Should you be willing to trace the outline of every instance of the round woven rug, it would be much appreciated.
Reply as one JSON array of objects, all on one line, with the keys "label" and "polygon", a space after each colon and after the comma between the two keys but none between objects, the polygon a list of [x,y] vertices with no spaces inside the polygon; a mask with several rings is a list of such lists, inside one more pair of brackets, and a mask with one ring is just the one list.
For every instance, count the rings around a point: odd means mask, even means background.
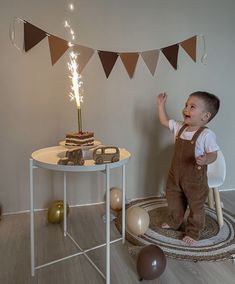
[{"label": "round woven rug", "polygon": [[[227,211],[223,210],[224,225],[220,228],[218,227],[216,212],[206,206],[206,214],[205,227],[202,233],[199,242],[198,240],[194,246],[188,246],[181,240],[184,233],[184,226],[183,224],[180,230],[182,231],[177,231],[169,229],[163,229],[159,226],[166,221],[167,211],[167,206],[166,199],[155,197],[140,199],[130,202],[126,207],[127,209],[136,206],[144,208],[149,213],[150,219],[150,224],[148,229],[143,236],[139,236],[133,235],[126,226],[126,239],[137,246],[131,248],[130,253],[138,253],[142,246],[150,244],[155,244],[162,248],[166,255],[173,258],[195,261],[215,261],[219,260],[232,259],[235,253],[235,218]],[[118,229],[121,230],[121,213],[118,214],[116,224]]]}]

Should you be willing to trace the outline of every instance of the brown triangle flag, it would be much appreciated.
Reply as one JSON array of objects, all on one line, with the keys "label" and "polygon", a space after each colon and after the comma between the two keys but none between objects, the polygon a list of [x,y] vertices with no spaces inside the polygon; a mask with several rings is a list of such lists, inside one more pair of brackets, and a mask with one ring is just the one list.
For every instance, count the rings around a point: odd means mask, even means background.
[{"label": "brown triangle flag", "polygon": [[58,37],[51,35],[48,38],[50,50],[51,60],[53,66],[58,60],[65,52],[69,47],[68,42]]},{"label": "brown triangle flag", "polygon": [[78,54],[77,60],[78,66],[78,71],[81,73],[84,68],[94,53],[94,49],[87,47],[79,45],[74,45],[73,47],[73,51]]},{"label": "brown triangle flag", "polygon": [[142,52],[141,51],[141,55],[144,61],[152,75],[154,76],[154,75],[158,61],[159,57],[159,50],[151,50]]},{"label": "brown triangle flag", "polygon": [[43,39],[47,36],[47,34],[46,32],[31,24],[27,22],[25,22],[24,25],[24,48],[26,52],[36,45]]},{"label": "brown triangle flag", "polygon": [[114,52],[106,51],[98,51],[99,56],[104,70],[107,78],[108,78],[118,57],[118,53]]},{"label": "brown triangle flag", "polygon": [[130,78],[134,78],[133,77],[137,63],[139,56],[139,54],[135,52],[135,53],[128,52],[126,53],[121,53],[120,56],[123,63],[125,67],[127,72],[128,72]]},{"label": "brown triangle flag", "polygon": [[178,54],[179,46],[178,44],[174,44],[176,45],[172,45],[161,49],[161,50],[165,56],[168,60],[171,65],[172,65],[174,69],[177,69]]},{"label": "brown triangle flag", "polygon": [[192,59],[195,63],[196,61],[196,49],[197,37],[195,36],[192,37],[180,43],[181,46],[187,53]]}]

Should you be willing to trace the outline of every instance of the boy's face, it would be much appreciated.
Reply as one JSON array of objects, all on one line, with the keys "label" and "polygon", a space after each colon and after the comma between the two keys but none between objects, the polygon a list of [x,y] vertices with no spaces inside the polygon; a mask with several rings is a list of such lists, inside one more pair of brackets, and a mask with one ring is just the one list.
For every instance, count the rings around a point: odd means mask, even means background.
[{"label": "boy's face", "polygon": [[189,97],[182,112],[183,113],[184,121],[184,122],[190,126],[200,126],[198,127],[205,125],[208,121],[211,115],[211,113],[206,110],[206,106],[203,100],[195,96],[189,96]]}]

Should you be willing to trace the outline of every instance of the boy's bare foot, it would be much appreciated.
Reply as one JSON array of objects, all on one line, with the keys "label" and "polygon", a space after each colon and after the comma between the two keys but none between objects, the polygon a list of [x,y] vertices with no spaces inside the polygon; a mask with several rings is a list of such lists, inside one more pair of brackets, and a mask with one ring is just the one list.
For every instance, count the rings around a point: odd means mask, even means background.
[{"label": "boy's bare foot", "polygon": [[184,242],[188,245],[191,246],[195,244],[196,242],[197,241],[192,238],[186,235],[182,240]]},{"label": "boy's bare foot", "polygon": [[163,223],[161,226],[161,228],[166,229],[170,229],[170,227],[167,223]]}]

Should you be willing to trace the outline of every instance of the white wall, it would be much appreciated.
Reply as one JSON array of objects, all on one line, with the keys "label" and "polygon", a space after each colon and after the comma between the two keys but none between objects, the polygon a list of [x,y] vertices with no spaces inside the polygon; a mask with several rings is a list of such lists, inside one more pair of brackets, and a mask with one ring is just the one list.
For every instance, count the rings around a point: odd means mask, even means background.
[{"label": "white wall", "polygon": [[[216,132],[219,143],[227,160],[227,178],[223,188],[234,188],[235,180],[233,163],[235,154],[233,150],[234,130],[233,119],[234,113],[233,106],[235,102],[234,90],[235,40],[234,33],[235,17],[235,2],[231,0],[177,0],[173,1],[165,0],[98,0],[74,0],[74,5],[78,8],[71,17],[75,32],[80,34],[77,43],[99,50],[120,51],[144,51],[168,46],[195,35],[204,34],[206,39],[208,57],[205,66],[199,61],[202,54],[202,41],[198,42],[198,59],[196,65],[183,50],[179,51],[179,68],[176,72],[161,54],[155,76],[152,77],[142,59],[139,59],[134,78],[130,80],[120,60],[118,60],[109,78],[106,78],[97,54],[93,56],[82,74],[84,83],[83,125],[86,130],[94,130],[96,138],[106,144],[111,144],[128,149],[132,154],[132,158],[127,167],[127,198],[133,198],[161,193],[172,153],[171,144],[172,140],[170,134],[160,127],[156,114],[156,95],[162,91],[169,93],[168,111],[171,116],[180,119],[184,102],[190,92],[197,90],[211,91],[221,98],[221,110],[215,119],[210,123],[210,127]],[[27,53],[20,53],[9,41],[8,30],[14,16],[20,17],[50,33],[65,39],[69,39],[62,23],[66,15],[66,1],[58,0],[42,1],[30,0],[1,0],[0,8],[0,35],[1,39],[0,54],[1,101],[0,106],[1,151],[0,180],[0,201],[5,212],[12,212],[29,208],[29,171],[28,166],[30,154],[37,149],[56,145],[62,140],[67,132],[76,129],[76,106],[68,100],[69,82],[66,64],[68,57],[64,55],[52,68],[47,38]],[[77,204],[103,201],[104,183],[102,173],[69,174],[69,204]],[[39,169],[35,171],[36,205],[40,208],[47,206],[48,201],[57,198],[62,198],[62,174]],[[120,171],[115,169],[111,181],[112,185],[120,186]]]}]

